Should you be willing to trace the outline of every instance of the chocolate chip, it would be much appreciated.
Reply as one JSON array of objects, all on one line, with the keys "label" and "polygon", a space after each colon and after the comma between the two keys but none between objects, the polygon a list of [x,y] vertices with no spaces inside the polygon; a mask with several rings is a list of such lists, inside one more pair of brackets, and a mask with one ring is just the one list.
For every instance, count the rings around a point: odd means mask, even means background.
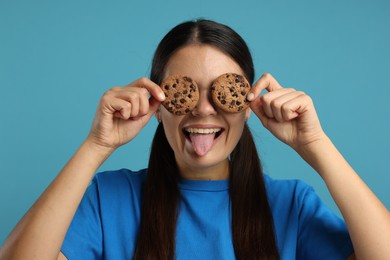
[{"label": "chocolate chip", "polygon": [[162,103],[170,112],[176,115],[182,115],[191,111],[194,107],[198,99],[198,90],[196,82],[187,76],[170,76],[161,83],[161,87],[165,93],[166,101]]},{"label": "chocolate chip", "polygon": [[183,77],[184,80],[188,82],[192,82],[192,79],[188,77]]}]

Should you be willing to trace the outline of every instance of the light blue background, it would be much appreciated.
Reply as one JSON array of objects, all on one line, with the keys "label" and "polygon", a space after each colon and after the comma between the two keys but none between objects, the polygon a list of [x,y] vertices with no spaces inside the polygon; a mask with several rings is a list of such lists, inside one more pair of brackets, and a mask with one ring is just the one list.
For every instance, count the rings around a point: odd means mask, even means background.
[{"label": "light blue background", "polygon": [[[15,225],[73,154],[88,133],[98,101],[104,92],[115,85],[124,85],[142,76],[148,76],[154,49],[165,33],[176,24],[189,19],[203,17],[225,23],[240,33],[248,43],[252,51],[258,77],[264,72],[271,72],[283,86],[301,89],[312,96],[324,129],[347,159],[389,209],[390,205],[389,149],[390,145],[389,99],[390,95],[390,6],[389,1],[315,1],[311,0],[297,1],[238,1],[95,1],[22,1],[0,0],[0,187],[0,245]],[[275,178],[300,178],[311,184],[328,205],[337,210],[320,177],[288,147],[278,141],[264,130],[253,114],[249,122],[260,149],[265,171]],[[151,137],[157,122],[153,119],[132,143],[120,148],[100,169],[137,168],[146,167]]]}]

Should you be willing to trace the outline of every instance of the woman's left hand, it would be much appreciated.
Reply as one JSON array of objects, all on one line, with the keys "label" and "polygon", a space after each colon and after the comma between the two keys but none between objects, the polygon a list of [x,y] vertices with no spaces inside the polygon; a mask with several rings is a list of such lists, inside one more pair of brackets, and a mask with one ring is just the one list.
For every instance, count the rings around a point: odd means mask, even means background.
[{"label": "woman's left hand", "polygon": [[[312,143],[322,139],[325,135],[322,129],[311,98],[303,92],[288,88],[283,88],[270,73],[266,73],[254,84],[251,91],[253,95],[249,94],[247,98],[251,103],[250,107],[260,120],[265,128],[266,128],[276,137],[296,150],[302,149]],[[269,92],[260,96],[260,94],[265,89]]]}]

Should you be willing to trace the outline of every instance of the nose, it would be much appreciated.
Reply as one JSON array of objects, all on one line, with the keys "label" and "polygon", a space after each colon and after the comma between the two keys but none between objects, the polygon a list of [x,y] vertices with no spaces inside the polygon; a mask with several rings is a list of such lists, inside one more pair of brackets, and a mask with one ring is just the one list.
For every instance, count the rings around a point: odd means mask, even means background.
[{"label": "nose", "polygon": [[209,91],[200,91],[199,95],[199,99],[197,104],[195,108],[192,111],[192,115],[196,116],[200,116],[202,117],[211,115],[215,115],[217,112],[213,102],[210,94]]}]

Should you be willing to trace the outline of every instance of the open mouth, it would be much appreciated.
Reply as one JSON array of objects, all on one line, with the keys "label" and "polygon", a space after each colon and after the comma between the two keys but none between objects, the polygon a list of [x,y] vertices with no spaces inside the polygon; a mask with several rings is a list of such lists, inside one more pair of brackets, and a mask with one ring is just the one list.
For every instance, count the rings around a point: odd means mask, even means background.
[{"label": "open mouth", "polygon": [[183,132],[186,137],[186,138],[191,144],[195,153],[199,156],[203,156],[207,154],[211,149],[223,132],[224,130],[223,128],[213,127],[204,128],[190,127],[185,127],[184,129],[183,127]]},{"label": "open mouth", "polygon": [[198,134],[207,135],[214,134],[214,139],[217,139],[221,134],[224,130],[223,128],[194,128],[191,127],[187,128],[183,128],[183,132],[187,139],[191,140],[190,135],[193,134]]}]

